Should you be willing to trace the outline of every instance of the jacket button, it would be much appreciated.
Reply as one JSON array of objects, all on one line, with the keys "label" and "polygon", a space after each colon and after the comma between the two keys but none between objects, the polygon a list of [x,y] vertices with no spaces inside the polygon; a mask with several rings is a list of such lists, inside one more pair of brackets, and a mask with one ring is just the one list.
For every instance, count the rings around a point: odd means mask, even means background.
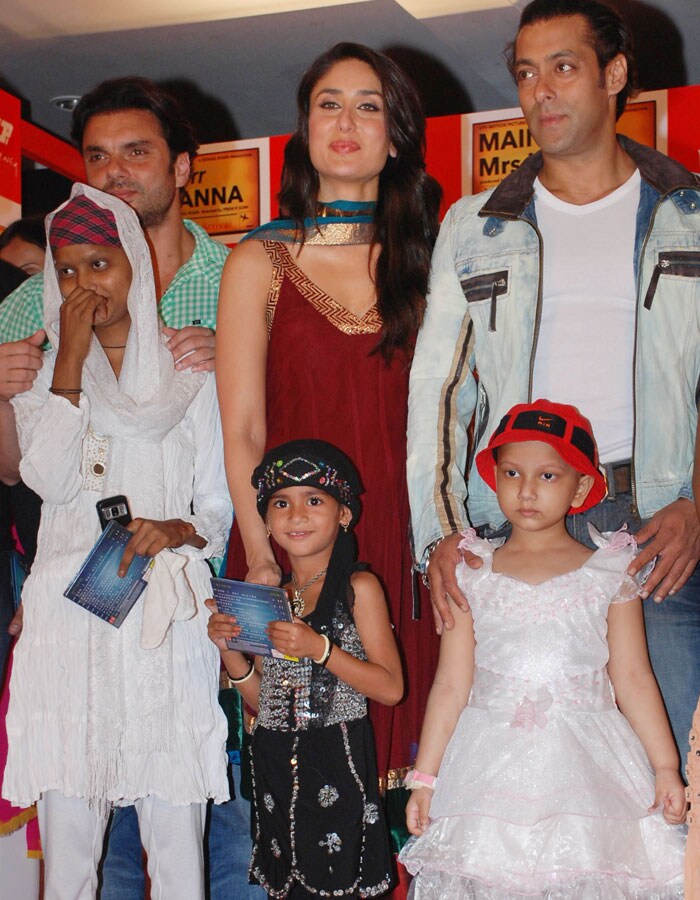
[{"label": "jacket button", "polygon": [[99,463],[95,463],[93,466],[93,473],[97,475],[101,475],[105,473],[105,468],[103,464]]}]

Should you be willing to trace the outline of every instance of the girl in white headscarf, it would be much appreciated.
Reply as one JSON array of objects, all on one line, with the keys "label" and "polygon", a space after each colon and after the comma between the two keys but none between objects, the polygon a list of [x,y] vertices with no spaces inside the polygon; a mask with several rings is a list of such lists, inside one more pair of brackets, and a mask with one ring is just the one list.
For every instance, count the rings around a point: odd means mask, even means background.
[{"label": "girl in white headscarf", "polygon": [[[202,836],[206,800],[228,799],[225,752],[226,724],[217,702],[218,662],[216,650],[207,638],[204,600],[210,593],[207,558],[222,555],[232,515],[223,470],[219,415],[212,377],[177,372],[160,330],[150,253],[135,213],[119,199],[77,184],[69,201],[46,219],[50,246],[45,273],[45,322],[51,349],[31,390],[13,399],[22,454],[21,476],[44,500],[36,561],[23,591],[24,629],[15,652],[8,723],[9,753],[2,795],[22,806],[38,801],[46,868],[45,900],[76,900],[96,896],[98,864],[110,807],[136,804],[154,898],[194,900],[203,896]],[[147,589],[119,630],[62,596],[101,531],[94,503],[119,493],[127,496],[134,518],[122,570],[135,553],[156,558]]]}]

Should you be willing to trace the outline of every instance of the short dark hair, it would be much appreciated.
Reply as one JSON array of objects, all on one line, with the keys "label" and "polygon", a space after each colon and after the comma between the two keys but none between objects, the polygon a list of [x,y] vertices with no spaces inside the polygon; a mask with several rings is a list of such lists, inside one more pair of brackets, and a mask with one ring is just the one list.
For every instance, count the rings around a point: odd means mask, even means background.
[{"label": "short dark hair", "polygon": [[4,230],[0,235],[0,250],[4,248],[13,240],[17,238],[34,245],[45,251],[46,249],[46,234],[44,224],[44,220],[42,216],[28,216],[16,220],[9,225]]},{"label": "short dark hair", "polygon": [[193,127],[187,118],[178,100],[171,94],[149,79],[135,76],[105,80],[88,93],[82,96],[73,113],[71,137],[81,151],[84,133],[90,118],[97,114],[136,109],[149,111],[158,119],[165,140],[169,148],[172,160],[182,153],[187,153],[191,161],[196,154],[199,144]]},{"label": "short dark hair", "polygon": [[420,324],[424,313],[431,253],[437,235],[439,207],[442,193],[439,183],[425,171],[426,125],[421,100],[410,78],[391,58],[364,45],[342,41],[320,55],[304,73],[297,91],[298,114],[296,128],[286,146],[279,198],[280,212],[295,221],[300,233],[304,236],[304,219],[315,216],[319,182],[318,175],[311,162],[309,148],[309,117],[312,92],[317,83],[335,64],[348,60],[357,60],[371,67],[381,83],[389,141],[396,150],[396,156],[389,156],[379,178],[379,194],[375,217],[375,243],[381,247],[377,262],[375,279],[378,309],[384,323],[378,348],[388,358],[394,351],[407,348]]},{"label": "short dark hair", "polygon": [[[522,11],[517,32],[526,26],[560,17],[582,16],[587,21],[590,43],[596,55],[601,72],[616,55],[622,54],[627,62],[627,82],[616,98],[616,120],[620,117],[628,101],[636,92],[636,70],[632,34],[627,24],[614,8],[598,0],[532,0]],[[506,50],[506,58],[510,72],[514,76],[514,58],[516,40],[511,43]]]}]

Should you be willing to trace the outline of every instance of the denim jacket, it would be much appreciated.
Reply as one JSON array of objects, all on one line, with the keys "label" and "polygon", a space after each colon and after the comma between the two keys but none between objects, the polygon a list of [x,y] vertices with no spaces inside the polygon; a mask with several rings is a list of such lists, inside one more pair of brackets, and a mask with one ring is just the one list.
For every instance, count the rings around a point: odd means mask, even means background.
[{"label": "denim jacket", "polygon": [[[425,549],[436,539],[463,529],[467,524],[499,526],[504,521],[495,496],[478,474],[472,460],[511,405],[532,400],[532,379],[542,305],[542,239],[534,216],[534,180],[543,163],[540,152],[531,156],[492,192],[458,200],[446,216],[434,251],[426,316],[418,338],[410,382],[408,433],[408,476],[415,549],[419,565],[425,564]],[[620,143],[637,165],[642,181],[637,215],[634,265],[637,289],[633,384],[634,418],[632,488],[639,515],[645,519],[680,496],[692,498],[691,484],[700,379],[700,181],[674,160],[621,136]],[[474,414],[474,449],[467,462],[468,430]],[[468,490],[463,472],[469,471]]]}]

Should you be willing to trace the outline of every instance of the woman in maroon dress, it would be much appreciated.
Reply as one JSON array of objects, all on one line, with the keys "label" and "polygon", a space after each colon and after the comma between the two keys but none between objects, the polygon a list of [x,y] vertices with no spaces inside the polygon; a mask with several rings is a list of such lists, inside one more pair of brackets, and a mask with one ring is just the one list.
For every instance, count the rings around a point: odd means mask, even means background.
[{"label": "woman in maroon dress", "polygon": [[395,708],[375,707],[372,712],[382,787],[396,788],[413,755],[436,658],[437,647],[428,597],[417,586],[412,571],[405,466],[408,375],[415,333],[422,319],[431,252],[437,230],[440,188],[424,167],[425,123],[416,91],[403,72],[389,58],[360,45],[344,43],[319,56],[302,79],[298,93],[299,116],[296,131],[286,148],[279,207],[288,218],[264,225],[242,242],[225,264],[219,303],[217,377],[224,433],[226,469],[237,518],[229,551],[229,576],[278,585],[282,572],[256,507],[250,476],[267,448],[296,438],[319,438],[337,445],[354,460],[364,482],[363,513],[356,529],[360,556],[383,582],[405,665],[408,690],[404,702]]}]

